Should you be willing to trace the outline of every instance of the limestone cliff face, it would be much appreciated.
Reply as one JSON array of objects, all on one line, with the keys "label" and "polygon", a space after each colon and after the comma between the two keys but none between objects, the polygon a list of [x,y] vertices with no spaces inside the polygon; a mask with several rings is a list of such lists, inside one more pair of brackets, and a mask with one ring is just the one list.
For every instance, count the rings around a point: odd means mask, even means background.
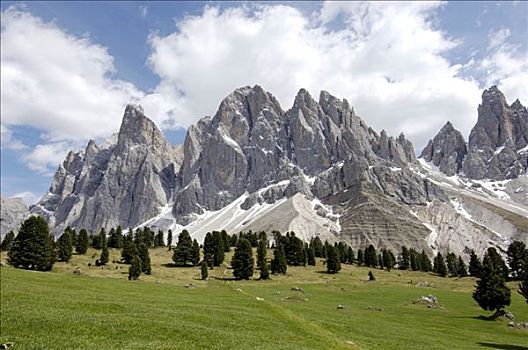
[{"label": "limestone cliff face", "polygon": [[176,182],[176,176],[181,160],[178,150],[168,143],[153,122],[145,116],[140,106],[128,105],[125,111],[119,133],[99,147],[93,140],[89,142],[84,152],[70,152],[55,174],[49,191],[38,204],[32,207],[31,212],[46,216],[56,232],[61,232],[66,226],[83,227],[93,232],[102,227],[110,227],[120,225],[126,228],[135,226],[158,214],[160,206],[166,205],[170,199]]},{"label": "limestone cliff face", "polygon": [[28,207],[24,202],[22,198],[14,197],[6,197],[0,196],[0,235],[2,239],[8,232],[12,230],[17,232],[21,223],[28,212]]},{"label": "limestone cliff face", "polygon": [[423,151],[420,157],[424,159],[428,162],[432,162],[436,166],[444,173],[449,176],[455,175],[461,171],[464,158],[467,153],[465,140],[461,133],[448,121],[435,137],[431,140]]}]

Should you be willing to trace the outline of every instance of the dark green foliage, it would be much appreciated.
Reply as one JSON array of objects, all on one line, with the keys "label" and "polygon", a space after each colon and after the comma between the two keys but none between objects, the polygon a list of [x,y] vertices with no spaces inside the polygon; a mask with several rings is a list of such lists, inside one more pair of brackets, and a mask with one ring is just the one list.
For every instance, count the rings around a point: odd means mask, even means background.
[{"label": "dark green foliage", "polygon": [[[509,271],[507,266],[505,262],[501,256],[496,250],[494,247],[489,247],[485,253],[485,257],[488,256],[496,271],[503,276],[504,279],[507,280]],[[483,268],[484,266],[484,259],[483,261]]]},{"label": "dark green foliage", "polygon": [[230,236],[229,246],[232,247],[236,247],[236,245],[238,241],[238,236],[236,234],[232,234],[234,235]]},{"label": "dark green foliage", "polygon": [[169,229],[168,232],[167,238],[167,242],[168,250],[170,251],[172,247],[173,236],[172,232],[173,231]]},{"label": "dark green foliage", "polygon": [[77,240],[75,243],[75,249],[78,254],[83,255],[86,253],[89,245],[89,237],[88,233],[85,229],[81,229],[78,235]]},{"label": "dark green foliage", "polygon": [[32,216],[22,223],[17,236],[16,236],[8,253],[8,263],[16,268],[20,268],[43,271],[48,271],[52,268],[56,258],[54,248],[54,242],[49,230],[48,224],[43,217]]},{"label": "dark green foliage", "polygon": [[164,238],[164,234],[162,230],[158,230],[158,232],[156,236],[155,243],[154,245],[158,247],[164,247],[165,245]]},{"label": "dark green foliage", "polygon": [[281,243],[277,243],[275,247],[274,252],[274,256],[271,262],[271,272],[274,274],[286,274],[287,268],[287,263],[286,259],[283,245]]},{"label": "dark green foliage", "polygon": [[357,258],[357,264],[360,266],[364,265],[364,257],[363,250],[359,249],[358,251]]},{"label": "dark green foliage", "polygon": [[111,229],[109,233],[108,240],[108,247],[114,248],[117,249],[121,249],[123,246],[123,239],[122,230],[120,226],[118,226],[117,229]]},{"label": "dark green foliage", "polygon": [[519,290],[518,291],[525,299],[528,304],[528,259],[524,262],[525,266],[525,269],[524,276],[519,286]]},{"label": "dark green foliage", "polygon": [[311,240],[310,245],[314,250],[315,257],[322,258],[324,258],[325,257],[323,249],[323,245],[322,242],[318,236],[317,236]]},{"label": "dark green foliage", "polygon": [[149,275],[151,274],[151,261],[150,259],[148,246],[146,245],[147,244],[143,242],[139,244],[138,249],[138,256],[141,262],[141,272],[146,274]]},{"label": "dark green foliage", "polygon": [[468,274],[466,265],[461,256],[458,257],[457,266],[457,276],[460,277],[466,277]]},{"label": "dark green foliage", "polygon": [[260,272],[260,278],[261,280],[265,280],[269,279],[269,270],[268,263],[266,258],[267,252],[267,244],[265,240],[260,240],[259,243],[257,250],[257,266]]},{"label": "dark green foliage", "polygon": [[432,270],[432,264],[429,258],[423,249],[420,255],[419,254],[420,267],[420,271],[427,272],[433,271]]},{"label": "dark green foliage", "polygon": [[348,264],[352,264],[355,263],[355,255],[353,249],[350,247],[348,247],[347,250],[347,262]]},{"label": "dark green foliage", "polygon": [[489,254],[489,249],[484,257],[482,267],[481,276],[479,281],[477,281],[477,285],[473,295],[474,300],[485,310],[490,311],[496,311],[493,317],[498,316],[505,306],[510,305],[511,299],[511,291],[506,285],[503,273],[493,260],[496,257],[492,257],[493,253]]},{"label": "dark green foliage", "polygon": [[438,252],[438,253],[434,259],[434,261],[433,272],[434,272],[443,277],[446,277],[448,272],[446,264],[444,259],[440,252]]},{"label": "dark green foliage", "polygon": [[334,245],[334,247],[338,249],[339,254],[341,261],[339,262],[343,263],[346,263],[347,261],[347,247],[345,243],[344,242],[340,242]]},{"label": "dark green foliage", "polygon": [[306,263],[304,255],[304,245],[301,239],[295,236],[295,232],[287,232],[284,241],[283,239],[285,250],[286,258],[288,265],[297,266],[305,266]]},{"label": "dark green foliage", "polygon": [[233,275],[238,279],[249,279],[253,275],[254,261],[252,247],[248,239],[242,238],[238,240],[233,257],[231,263],[233,270]]},{"label": "dark green foliage", "polygon": [[213,235],[215,250],[213,257],[213,262],[214,266],[220,266],[223,262],[225,258],[224,241],[221,232],[215,231]]},{"label": "dark green foliage", "polygon": [[142,263],[140,258],[136,255],[134,255],[131,261],[131,265],[129,267],[128,279],[131,280],[136,280],[140,277],[142,268]]},{"label": "dark green foliage", "polygon": [[4,238],[0,246],[0,250],[3,251],[9,251],[11,247],[15,237],[15,235],[13,231],[9,231]]},{"label": "dark green foliage", "polygon": [[243,238],[247,239],[250,243],[252,247],[256,247],[258,246],[259,236],[260,235],[255,232],[252,232],[251,230],[249,231],[244,233],[240,233],[238,239],[242,239]]},{"label": "dark green foliage", "polygon": [[209,269],[207,264],[205,260],[204,259],[200,265],[201,278],[202,280],[206,280],[208,277],[208,269]]},{"label": "dark green foliage", "polygon": [[471,276],[476,277],[480,277],[480,275],[482,268],[482,264],[477,254],[473,251],[471,251],[470,257],[469,268],[469,272]]},{"label": "dark green foliage", "polygon": [[383,264],[384,268],[388,270],[389,271],[393,268],[395,264],[395,260],[393,254],[392,256],[391,252],[385,249],[382,252],[382,256]]},{"label": "dark green foliage", "polygon": [[200,261],[200,247],[196,239],[193,240],[192,253],[192,261],[191,261],[194,266],[198,265]]},{"label": "dark green foliage", "polygon": [[446,264],[448,272],[450,276],[457,276],[457,258],[455,254],[453,253],[448,253],[446,256]]},{"label": "dark green foliage", "polygon": [[[95,249],[101,249],[101,236],[100,234],[90,235],[90,246]],[[104,232],[104,229],[100,229],[103,230]]]},{"label": "dark green foliage", "polygon": [[507,258],[511,273],[513,279],[521,279],[526,271],[524,271],[525,266],[525,262],[528,258],[528,251],[525,244],[519,241],[513,241],[509,246],[507,250]]},{"label": "dark green foliage", "polygon": [[377,253],[375,248],[372,244],[365,248],[364,258],[365,262],[365,266],[370,267],[376,267],[378,263]]},{"label": "dark green foliage", "polygon": [[100,239],[101,241],[101,253],[99,261],[100,266],[101,265],[106,265],[109,261],[109,254],[107,240],[106,233],[105,235],[104,230],[101,230],[101,235],[102,235]]},{"label": "dark green foliage", "polygon": [[339,272],[341,270],[341,266],[339,254],[338,250],[333,247],[334,246],[328,245],[326,248],[326,253],[327,257],[326,259],[327,273],[332,274]]},{"label": "dark green foliage", "polygon": [[402,270],[408,270],[410,267],[410,256],[409,251],[406,246],[402,246],[401,249],[402,249],[399,262],[399,269]]},{"label": "dark green foliage", "polygon": [[223,242],[224,252],[229,252],[230,250],[230,238],[226,231],[224,230],[222,230],[221,233],[222,240]]},{"label": "dark green foliage", "polygon": [[376,280],[374,275],[372,271],[369,271],[368,276],[369,277],[369,281],[374,281]]},{"label": "dark green foliage", "polygon": [[180,234],[178,238],[178,243],[174,249],[174,253],[172,258],[177,266],[184,266],[193,265],[194,258],[193,253],[193,243],[189,234],[187,230],[183,230]]},{"label": "dark green foliage", "polygon": [[308,265],[315,266],[316,264],[315,255],[315,251],[313,246],[309,246],[307,250],[306,249],[307,257],[307,263]]},{"label": "dark green foliage", "polygon": [[73,254],[73,242],[71,230],[72,229],[68,230],[69,226],[65,231],[60,237],[57,242],[57,252],[58,260],[64,262],[68,262],[71,258]]},{"label": "dark green foliage", "polygon": [[123,247],[121,253],[121,259],[123,263],[127,264],[131,264],[133,259],[137,254],[137,249],[132,236],[133,235],[129,234],[124,237],[123,242]]},{"label": "dark green foliage", "polygon": [[411,270],[416,271],[422,270],[421,269],[421,257],[419,253],[413,248],[409,249],[409,257]]}]

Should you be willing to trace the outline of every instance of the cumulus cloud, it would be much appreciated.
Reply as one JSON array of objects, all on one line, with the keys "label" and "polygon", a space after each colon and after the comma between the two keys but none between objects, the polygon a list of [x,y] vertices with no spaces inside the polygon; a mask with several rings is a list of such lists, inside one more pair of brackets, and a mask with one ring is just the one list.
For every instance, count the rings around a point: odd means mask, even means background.
[{"label": "cumulus cloud", "polygon": [[[324,4],[320,11],[309,16],[292,7],[281,5],[262,5],[220,10],[214,7],[206,7],[201,15],[186,17],[177,23],[176,31],[166,36],[155,34],[150,37],[152,53],[149,59],[150,66],[162,78],[157,90],[157,113],[162,113],[177,126],[187,126],[201,116],[213,114],[222,98],[239,86],[258,84],[273,93],[285,108],[289,108],[299,88],[304,87],[316,96],[323,89],[350,101],[360,115],[378,130],[384,128],[393,134],[404,131],[419,148],[449,119],[466,133],[474,123],[481,90],[475,82],[459,76],[460,66],[451,64],[443,55],[459,43],[434,27],[434,13],[443,4],[437,3],[356,3],[332,2]],[[341,20],[343,25],[336,25],[336,20]],[[160,99],[173,103],[159,103]]]},{"label": "cumulus cloud", "polygon": [[24,202],[28,205],[31,205],[36,203],[40,200],[41,196],[35,194],[35,193],[29,191],[25,191],[23,192],[15,193],[12,197],[18,198],[22,198]]},{"label": "cumulus cloud", "polygon": [[52,175],[57,168],[58,165],[63,161],[70,150],[74,149],[81,145],[72,145],[70,142],[63,141],[59,142],[54,142],[38,145],[29,152],[23,154],[22,159],[26,164],[29,169],[44,175]]},{"label": "cumulus cloud", "polygon": [[28,148],[28,146],[26,145],[20,140],[14,137],[12,131],[7,127],[2,124],[0,124],[0,129],[1,147],[15,151],[20,151],[24,150]]}]

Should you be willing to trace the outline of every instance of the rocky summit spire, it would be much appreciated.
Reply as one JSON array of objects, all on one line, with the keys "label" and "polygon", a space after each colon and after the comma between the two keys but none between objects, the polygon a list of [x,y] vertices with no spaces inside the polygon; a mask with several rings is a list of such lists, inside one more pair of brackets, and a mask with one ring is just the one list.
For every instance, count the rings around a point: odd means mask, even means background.
[{"label": "rocky summit spire", "polygon": [[431,162],[436,166],[444,173],[449,176],[457,174],[462,168],[462,162],[467,152],[464,138],[462,134],[448,121],[441,129],[438,133],[428,144],[423,150],[420,157],[426,161]]}]

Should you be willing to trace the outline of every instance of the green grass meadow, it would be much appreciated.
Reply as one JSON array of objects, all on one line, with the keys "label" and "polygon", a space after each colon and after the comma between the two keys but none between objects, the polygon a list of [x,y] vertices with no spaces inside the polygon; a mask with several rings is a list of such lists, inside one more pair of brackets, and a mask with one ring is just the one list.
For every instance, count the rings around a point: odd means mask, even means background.
[{"label": "green grass meadow", "polygon": [[[199,268],[174,268],[163,265],[171,262],[171,252],[160,248],[151,250],[153,274],[134,281],[127,281],[127,265],[111,263],[106,268],[88,267],[98,256],[94,250],[83,256],[75,255],[70,263],[56,263],[52,272],[36,272],[1,267],[1,343],[13,342],[11,349],[406,349],[528,349],[528,331],[510,328],[504,320],[490,321],[483,317],[491,314],[479,308],[471,296],[475,280],[471,278],[442,278],[424,273],[394,270],[390,272],[374,270],[377,281],[369,282],[367,276],[369,269],[346,265],[338,275],[325,274],[322,260],[314,267],[289,267],[287,276],[273,276],[271,281],[233,281],[227,265],[210,271],[210,280],[201,282]],[[513,290],[510,309],[516,315],[516,321],[528,321],[528,304]],[[428,293],[438,296],[440,307],[431,309],[411,301]],[[111,261],[118,258],[119,252],[111,249]],[[72,272],[78,265],[83,273],[76,277]],[[301,287],[305,292],[291,291],[291,287]],[[227,254],[226,261],[230,261],[231,254]],[[340,303],[345,309],[336,309]],[[509,286],[516,289],[517,285],[513,283]]]}]

